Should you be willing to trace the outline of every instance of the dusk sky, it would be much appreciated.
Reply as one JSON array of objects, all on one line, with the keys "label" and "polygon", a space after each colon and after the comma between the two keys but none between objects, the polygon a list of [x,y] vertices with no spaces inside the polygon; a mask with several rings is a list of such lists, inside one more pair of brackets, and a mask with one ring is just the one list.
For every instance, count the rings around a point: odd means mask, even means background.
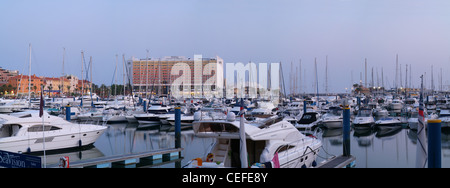
[{"label": "dusk sky", "polygon": [[93,57],[94,83],[110,85],[113,77],[116,53],[121,57],[123,53],[128,60],[132,57],[145,58],[147,48],[152,58],[158,58],[166,56],[184,56],[193,58],[194,54],[201,54],[205,57],[222,57],[225,63],[247,62],[264,63],[282,62],[286,86],[290,86],[291,61],[296,67],[300,59],[306,75],[301,74],[302,79],[306,78],[306,92],[313,92],[314,58],[317,57],[320,93],[324,91],[325,69],[325,57],[328,56],[328,83],[330,92],[345,92],[345,88],[351,87],[351,81],[358,83],[361,71],[364,75],[364,59],[367,58],[369,70],[373,67],[375,72],[378,68],[381,83],[381,68],[384,69],[385,87],[392,87],[395,79],[395,60],[398,53],[403,73],[403,85],[405,77],[405,64],[412,65],[413,85],[417,87],[420,81],[419,75],[427,71],[427,77],[431,76],[431,65],[434,65],[434,75],[435,85],[439,84],[438,75],[442,67],[444,84],[448,85],[450,68],[450,1],[446,0],[274,0],[169,0],[165,1],[147,0],[62,0],[1,0],[0,5],[0,67],[28,74],[28,44],[32,43],[32,73],[41,76],[60,76],[62,71],[63,47],[66,48],[65,73],[81,76],[81,50],[85,51],[85,60],[89,62],[89,56]]}]

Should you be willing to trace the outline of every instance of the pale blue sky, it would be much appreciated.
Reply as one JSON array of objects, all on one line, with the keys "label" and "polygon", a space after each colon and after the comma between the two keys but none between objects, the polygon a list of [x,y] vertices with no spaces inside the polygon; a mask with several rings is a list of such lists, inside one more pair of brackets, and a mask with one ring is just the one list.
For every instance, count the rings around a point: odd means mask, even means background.
[{"label": "pale blue sky", "polygon": [[329,67],[329,90],[333,92],[343,92],[345,87],[350,87],[352,71],[353,81],[357,82],[364,67],[364,58],[368,59],[369,68],[377,66],[381,77],[381,67],[384,68],[386,87],[392,86],[395,78],[395,55],[399,53],[399,62],[403,65],[412,63],[414,86],[418,85],[418,75],[426,71],[429,77],[433,63],[436,81],[438,69],[442,68],[444,73],[444,84],[450,77],[446,75],[450,70],[450,1],[446,0],[260,0],[229,0],[225,1],[213,0],[169,0],[165,1],[135,0],[122,1],[112,0],[2,0],[0,4],[0,67],[26,72],[28,47],[29,42],[33,44],[33,72],[38,75],[61,76],[63,47],[66,48],[66,72],[80,76],[81,68],[80,51],[85,50],[86,61],[93,55],[94,69],[94,83],[110,85],[114,69],[115,54],[145,58],[146,49],[150,50],[150,57],[159,57],[176,55],[192,57],[196,54],[201,54],[205,57],[220,56],[227,63],[252,61],[257,63],[283,62],[287,87],[289,83],[290,62],[298,63],[300,58],[306,71],[307,93],[312,91],[314,57],[317,57],[319,69],[319,90],[323,91],[325,56],[328,55]]}]

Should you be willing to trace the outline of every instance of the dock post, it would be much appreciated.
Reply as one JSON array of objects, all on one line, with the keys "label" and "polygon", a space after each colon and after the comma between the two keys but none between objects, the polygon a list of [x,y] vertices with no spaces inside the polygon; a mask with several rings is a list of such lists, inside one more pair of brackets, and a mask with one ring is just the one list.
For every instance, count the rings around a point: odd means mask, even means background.
[{"label": "dock post", "polygon": [[350,155],[350,109],[348,106],[344,106],[343,115],[343,156],[345,156],[349,157]]},{"label": "dock post", "polygon": [[428,168],[441,168],[441,120],[435,119],[433,120],[428,120]]},{"label": "dock post", "polygon": [[145,99],[143,102],[143,111],[146,112],[147,112],[147,102]]},{"label": "dock post", "polygon": [[304,112],[302,113],[306,113],[307,109],[307,103],[305,99],[303,103],[303,108]]},{"label": "dock post", "polygon": [[[175,148],[181,148],[181,107],[175,107]],[[179,153],[179,159],[181,156],[181,150]]]},{"label": "dock post", "polygon": [[65,110],[66,114],[66,120],[69,121],[71,120],[71,109],[69,108],[71,108],[69,104],[66,106],[66,112]]}]

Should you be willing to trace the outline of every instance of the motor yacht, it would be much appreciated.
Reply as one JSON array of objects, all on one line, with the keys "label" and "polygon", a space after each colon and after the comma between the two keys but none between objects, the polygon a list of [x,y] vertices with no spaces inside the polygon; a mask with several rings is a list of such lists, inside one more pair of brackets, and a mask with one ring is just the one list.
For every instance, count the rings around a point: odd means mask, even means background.
[{"label": "motor yacht", "polygon": [[393,99],[391,103],[389,105],[390,109],[394,111],[401,110],[403,106],[403,104],[401,100],[399,99]]},{"label": "motor yacht", "polygon": [[372,110],[370,109],[365,109],[363,108],[359,110],[357,115],[354,119],[353,121],[353,125],[357,128],[371,128],[375,122],[374,119],[374,117],[372,115]]},{"label": "motor yacht", "polygon": [[[283,121],[281,117],[273,116],[263,118],[257,118],[252,121],[244,121],[248,158],[248,164],[253,168],[266,168],[275,167],[286,168],[291,168],[310,167],[316,165],[315,161],[319,152],[322,142],[314,136],[307,136],[299,132],[293,125],[286,121]],[[193,123],[194,134],[199,137],[212,138],[216,138],[216,142],[205,157],[192,160],[184,167],[193,168],[217,168],[240,167],[240,122],[233,113],[229,113],[226,120],[200,120]]]},{"label": "motor yacht", "polygon": [[392,128],[397,126],[401,126],[402,122],[400,118],[401,117],[383,117],[375,122],[375,125],[379,128],[383,129],[384,128]]},{"label": "motor yacht", "polygon": [[343,112],[341,108],[339,107],[330,107],[328,111],[320,119],[323,126],[327,127],[328,129],[341,128],[342,128],[343,119],[342,112]]},{"label": "motor yacht", "polygon": [[107,128],[106,126],[102,126],[89,124],[75,124],[58,117],[49,115],[45,111],[43,117],[39,117],[39,112],[33,112],[26,116],[16,117],[12,115],[0,115],[0,119],[6,121],[1,125],[0,132],[0,150],[12,152],[39,152],[44,150],[43,144],[45,140],[45,150],[54,150],[85,146],[93,144]]},{"label": "motor yacht", "polygon": [[297,122],[295,126],[297,129],[306,131],[311,130],[316,127],[320,121],[320,114],[317,112],[306,112],[305,114],[304,112],[300,120],[298,121]]},{"label": "motor yacht", "polygon": [[438,119],[442,121],[441,123],[441,127],[444,128],[450,127],[450,110],[441,110],[439,114]]}]

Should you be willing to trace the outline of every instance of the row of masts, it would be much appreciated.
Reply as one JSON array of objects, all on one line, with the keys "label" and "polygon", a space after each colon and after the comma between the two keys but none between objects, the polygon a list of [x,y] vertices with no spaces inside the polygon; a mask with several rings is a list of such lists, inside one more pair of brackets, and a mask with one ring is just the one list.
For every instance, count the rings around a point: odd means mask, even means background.
[{"label": "row of masts", "polygon": [[[387,76],[384,75],[384,69],[382,66],[380,71],[379,67],[371,67],[371,73],[368,73],[368,61],[366,57],[364,60],[364,81],[363,78],[363,72],[360,72],[360,76],[359,85],[372,89],[383,90],[390,88],[397,90],[401,90],[414,89],[412,70],[412,64],[399,64],[399,57],[396,53],[395,78],[392,82],[392,86],[390,83]],[[303,93],[307,90],[306,85],[302,80],[302,75],[307,75],[306,74],[306,68],[302,74],[302,60],[300,59],[298,64],[291,62],[290,79],[290,95],[297,95]],[[436,88],[434,76],[434,66],[431,64],[431,81],[427,82],[427,71],[424,72],[424,87],[429,89],[433,92],[443,92],[444,88],[442,68],[438,74],[438,88]],[[313,93],[319,93],[318,89],[319,89],[317,69],[317,57],[314,60],[314,82],[312,83]],[[328,82],[329,78],[328,65],[328,56],[325,57],[325,70],[324,93],[329,94],[329,86]],[[352,85],[357,84],[353,78],[353,69],[351,72],[351,81]],[[403,71],[401,67],[406,67]],[[306,80],[306,76],[304,76],[303,80]],[[426,86],[428,82],[430,87]],[[371,79],[369,82],[369,76]]]},{"label": "row of masts", "polygon": [[[307,75],[304,69],[302,74],[302,60],[300,59],[298,64],[294,68],[294,63],[291,61],[290,80],[290,94],[295,95],[300,94],[302,90],[306,90],[306,84],[302,82],[302,75]],[[402,65],[401,63],[399,67],[399,58],[397,53],[396,56],[396,61],[395,80],[392,87],[396,89],[414,88],[412,80],[412,65],[405,64],[405,77],[404,75],[405,84],[403,84]],[[364,60],[365,81],[363,85],[362,80],[362,72],[360,75],[360,84],[367,88],[372,88],[376,89],[385,88],[384,73],[383,67],[381,67],[381,85],[379,76],[378,67],[375,68],[376,74],[376,78],[375,80],[374,67],[371,68],[371,83],[368,82],[368,72],[367,74],[368,62],[366,57]],[[315,67],[313,88],[315,93],[319,93],[319,82],[317,70],[317,57],[314,60]],[[87,69],[90,71],[90,76],[88,76],[88,71],[86,71],[86,80],[90,78],[90,88],[92,89],[93,80],[92,67],[92,57],[91,55]],[[328,56],[326,56],[325,77],[325,82],[324,86],[325,94],[328,94],[329,90],[328,81]],[[125,86],[127,81],[126,74],[125,56],[123,53],[123,93],[125,93],[126,88]],[[438,91],[444,91],[442,67],[440,69],[440,73],[438,73],[439,86]],[[433,93],[436,89],[434,79],[434,68],[431,64],[431,89]],[[82,81],[85,67],[84,56],[84,51],[81,51],[81,79]],[[114,83],[117,87],[118,70],[117,72],[118,60],[118,56],[116,53],[116,62],[114,74]],[[62,78],[65,77],[64,69],[65,55],[65,48],[63,48],[62,73]],[[31,44],[29,46],[30,53],[29,60],[29,74],[31,75]],[[148,78],[149,74],[147,74],[145,93],[147,93],[149,88]],[[82,82],[81,95],[85,94],[84,80]],[[147,73],[148,71],[149,49],[147,51],[146,59],[147,61]],[[425,86],[423,87],[427,88],[426,84],[427,72],[424,72]],[[111,95],[117,95],[117,88],[116,86],[113,94],[111,90]],[[29,75],[29,88],[31,88],[31,77]],[[351,75],[352,84],[354,84],[353,79],[353,72],[352,70]],[[139,93],[142,93],[141,88],[141,84],[139,84]],[[61,79],[61,87],[63,84],[63,79]],[[306,81],[306,76],[304,76],[303,81]],[[159,67],[157,71],[161,71]],[[64,86],[60,89],[64,90]],[[153,88],[151,93],[153,94]]]}]

